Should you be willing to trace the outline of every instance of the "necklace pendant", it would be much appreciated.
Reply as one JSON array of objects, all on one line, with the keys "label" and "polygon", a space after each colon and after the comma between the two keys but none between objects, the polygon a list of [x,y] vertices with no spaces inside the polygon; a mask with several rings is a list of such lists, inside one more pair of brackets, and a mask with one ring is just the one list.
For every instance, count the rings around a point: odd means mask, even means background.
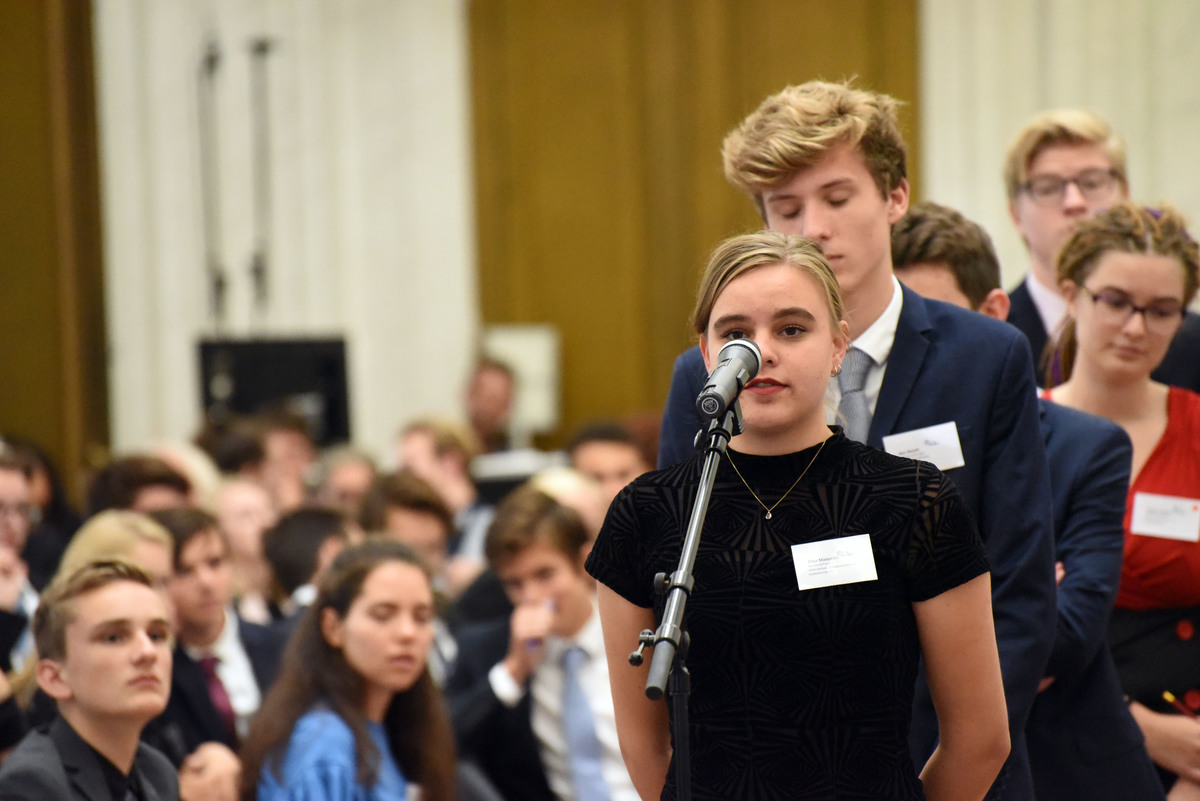
[{"label": "necklace pendant", "polygon": [[768,520],[772,519],[772,514],[770,510],[768,510],[765,515],[765,519]]}]

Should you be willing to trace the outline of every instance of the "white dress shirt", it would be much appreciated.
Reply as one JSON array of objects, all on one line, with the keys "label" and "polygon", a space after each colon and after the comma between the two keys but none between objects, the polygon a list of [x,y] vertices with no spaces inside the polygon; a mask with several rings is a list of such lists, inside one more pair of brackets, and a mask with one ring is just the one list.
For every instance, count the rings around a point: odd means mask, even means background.
[{"label": "white dress shirt", "polygon": [[[888,359],[893,346],[903,302],[903,295],[899,281],[893,276],[893,295],[888,305],[876,320],[854,340],[850,344],[870,356],[873,362],[868,370],[863,389],[863,395],[873,417],[876,408]],[[829,424],[843,425],[837,418],[837,412],[841,399],[841,390],[837,379],[832,379],[827,383],[826,399],[826,419]]]},{"label": "white dress shirt", "polygon": [[[588,656],[579,669],[578,678],[589,700],[598,738],[603,751],[603,775],[613,801],[640,801],[620,753],[615,718],[599,616],[594,612],[573,640],[554,637],[548,639],[542,660],[535,671],[530,685],[532,713],[531,725],[538,743],[549,787],[561,801],[575,801],[575,792],[565,741],[562,707],[565,685],[564,655],[569,646],[578,645]],[[500,662],[489,673],[489,681],[498,698],[509,707],[516,706],[524,692]]]},{"label": "white dress shirt", "polygon": [[239,620],[231,607],[226,609],[225,624],[216,641],[206,649],[184,646],[185,653],[196,662],[210,655],[218,658],[216,672],[225,688],[236,716],[239,737],[246,737],[251,718],[261,705],[262,694],[255,678],[252,665],[239,635]]}]

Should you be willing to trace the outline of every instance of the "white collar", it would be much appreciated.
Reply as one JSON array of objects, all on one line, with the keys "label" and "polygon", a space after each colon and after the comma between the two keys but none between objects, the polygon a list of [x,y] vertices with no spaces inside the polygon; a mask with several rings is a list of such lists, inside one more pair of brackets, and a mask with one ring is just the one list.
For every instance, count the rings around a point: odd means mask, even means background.
[{"label": "white collar", "polygon": [[578,632],[572,637],[567,638],[559,637],[548,638],[546,659],[561,660],[562,655],[572,646],[577,646],[585,652],[589,659],[598,658],[604,658],[605,654],[602,630],[599,616],[596,612],[595,597],[590,599],[592,610],[587,620]]},{"label": "white collar", "polygon": [[239,636],[239,625],[237,616],[231,605],[225,609],[225,621],[222,630],[214,642],[210,646],[203,648],[186,645],[183,646],[185,653],[194,661],[198,662],[205,657],[214,656],[221,662],[228,663],[230,651],[238,646]]},{"label": "white collar", "polygon": [[1037,280],[1031,271],[1025,280],[1025,284],[1045,329],[1048,334],[1052,336],[1056,334],[1067,312],[1067,302],[1057,291],[1046,287]]},{"label": "white collar", "polygon": [[903,295],[900,282],[892,275],[893,294],[887,306],[877,319],[856,338],[851,343],[854,347],[868,354],[877,366],[885,365],[890,355],[903,303]]}]

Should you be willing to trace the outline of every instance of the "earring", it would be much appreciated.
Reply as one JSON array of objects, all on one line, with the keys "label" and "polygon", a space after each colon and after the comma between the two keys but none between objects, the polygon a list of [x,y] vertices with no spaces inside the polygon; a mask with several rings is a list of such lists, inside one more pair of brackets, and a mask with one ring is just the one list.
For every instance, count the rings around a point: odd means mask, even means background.
[{"label": "earring", "polygon": [[842,364],[839,363],[834,369],[831,373],[831,377],[835,377],[839,376],[842,370]]}]

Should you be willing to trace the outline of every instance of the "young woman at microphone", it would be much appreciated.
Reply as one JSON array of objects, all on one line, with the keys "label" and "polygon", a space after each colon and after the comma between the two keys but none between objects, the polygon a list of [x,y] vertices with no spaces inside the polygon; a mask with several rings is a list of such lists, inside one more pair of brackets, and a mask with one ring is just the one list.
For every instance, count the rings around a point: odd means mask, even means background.
[{"label": "young woman at microphone", "polygon": [[[761,232],[728,239],[713,252],[702,279],[692,320],[709,370],[726,341],[751,338],[761,350],[762,367],[739,396],[745,425],[721,460],[699,548],[684,624],[692,642],[687,657],[691,680],[689,733],[694,799],[769,798],[982,799],[1008,754],[1006,713],[992,619],[987,557],[969,513],[952,484],[932,465],[889,455],[849,440],[825,422],[825,385],[839,370],[849,342],[838,284],[817,246],[804,238]],[[655,629],[666,599],[651,589],[655,573],[675,571],[704,459],[702,454],[671,468],[644,475],[618,494],[586,567],[596,580],[622,753],[643,800],[676,797],[669,707],[643,694],[651,658],[635,669],[627,661],[642,629]],[[907,735],[919,658],[923,658],[939,719],[941,744],[918,773],[909,755]]]}]

